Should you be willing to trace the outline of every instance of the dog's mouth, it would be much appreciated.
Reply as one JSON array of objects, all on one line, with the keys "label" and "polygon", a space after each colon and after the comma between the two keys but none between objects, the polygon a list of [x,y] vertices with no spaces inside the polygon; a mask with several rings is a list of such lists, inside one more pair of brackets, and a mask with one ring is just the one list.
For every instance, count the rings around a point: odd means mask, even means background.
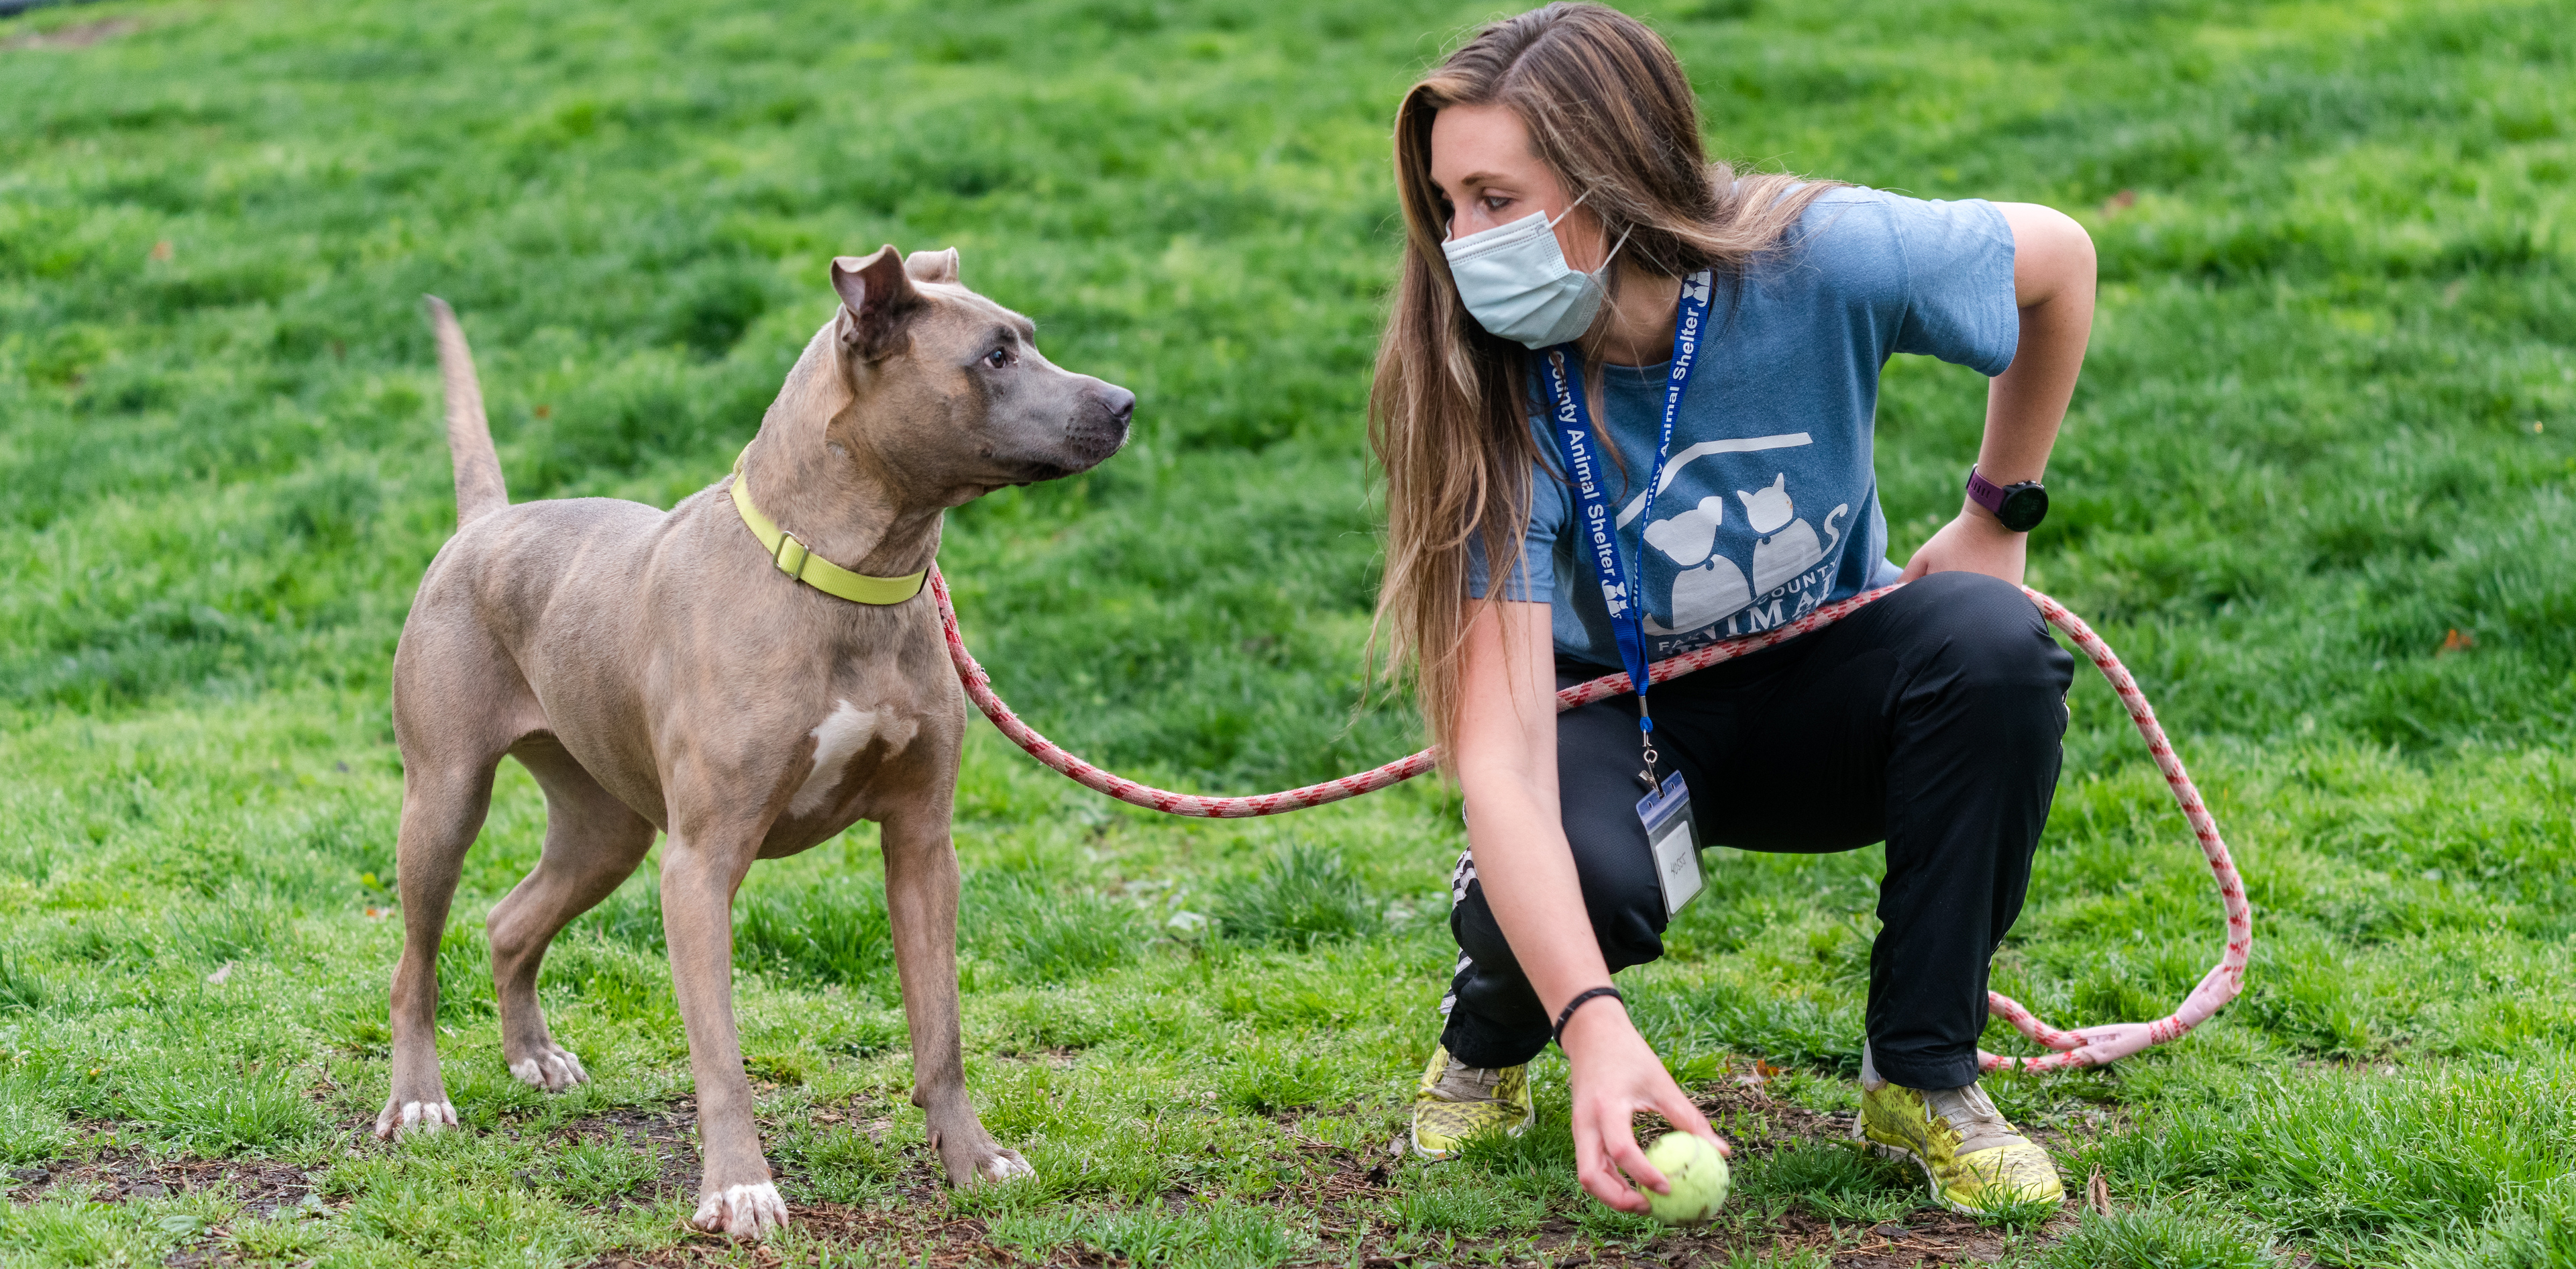
[{"label": "dog's mouth", "polygon": [[1015,475],[1019,478],[1011,482],[1015,487],[1055,480],[1074,474],[1089,467],[1071,467],[1042,460],[1030,460],[1017,464]]},{"label": "dog's mouth", "polygon": [[1013,456],[1005,461],[1016,484],[1030,484],[1059,479],[1089,470],[1120,451],[1128,439],[1129,429],[1125,424],[1081,421],[1069,427],[1062,443],[1048,452]]},{"label": "dog's mouth", "polygon": [[1085,418],[1069,427],[1065,445],[1072,460],[1079,465],[1072,470],[1084,470],[1097,465],[1123,448],[1130,434],[1129,426],[1125,420],[1106,421]]}]

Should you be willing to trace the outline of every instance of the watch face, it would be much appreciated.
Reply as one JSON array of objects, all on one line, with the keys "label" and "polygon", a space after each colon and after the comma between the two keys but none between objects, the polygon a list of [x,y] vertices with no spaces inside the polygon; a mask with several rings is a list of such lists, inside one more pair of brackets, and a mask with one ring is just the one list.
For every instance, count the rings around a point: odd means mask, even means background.
[{"label": "watch face", "polygon": [[2049,506],[2045,489],[2036,484],[2021,484],[2008,489],[1997,511],[1997,517],[2006,528],[2016,532],[2026,532],[2035,527],[2044,519]]}]

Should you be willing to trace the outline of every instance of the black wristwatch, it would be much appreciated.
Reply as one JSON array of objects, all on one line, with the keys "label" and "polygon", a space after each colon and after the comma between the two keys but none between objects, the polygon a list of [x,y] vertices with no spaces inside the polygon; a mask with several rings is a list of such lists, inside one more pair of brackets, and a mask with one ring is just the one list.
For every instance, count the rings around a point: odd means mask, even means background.
[{"label": "black wristwatch", "polygon": [[1966,487],[1967,495],[1974,502],[1990,511],[2009,531],[2028,532],[2044,520],[2048,507],[2048,497],[2042,484],[2034,479],[2002,487],[1985,480],[1972,465]]}]

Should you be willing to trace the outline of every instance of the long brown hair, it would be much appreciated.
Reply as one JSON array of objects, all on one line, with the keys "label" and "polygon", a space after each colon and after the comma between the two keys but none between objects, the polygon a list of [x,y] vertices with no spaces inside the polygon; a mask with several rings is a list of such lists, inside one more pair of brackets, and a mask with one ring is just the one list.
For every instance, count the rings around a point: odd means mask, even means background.
[{"label": "long brown hair", "polygon": [[1524,125],[1536,155],[1609,236],[1628,235],[1622,256],[1633,267],[1675,278],[1705,267],[1735,272],[1772,246],[1829,184],[1781,174],[1743,174],[1706,158],[1695,98],[1679,61],[1656,34],[1637,20],[1597,3],[1555,3],[1484,27],[1409,90],[1395,119],[1394,170],[1406,224],[1405,254],[1370,398],[1370,440],[1388,479],[1388,539],[1378,618],[1390,635],[1391,666],[1415,669],[1417,702],[1444,753],[1457,720],[1470,539],[1478,540],[1497,580],[1517,567],[1539,450],[1529,427],[1523,376],[1529,350],[1485,331],[1463,307],[1441,246],[1447,233],[1441,193],[1429,174],[1433,116],[1446,107],[1504,104]]}]

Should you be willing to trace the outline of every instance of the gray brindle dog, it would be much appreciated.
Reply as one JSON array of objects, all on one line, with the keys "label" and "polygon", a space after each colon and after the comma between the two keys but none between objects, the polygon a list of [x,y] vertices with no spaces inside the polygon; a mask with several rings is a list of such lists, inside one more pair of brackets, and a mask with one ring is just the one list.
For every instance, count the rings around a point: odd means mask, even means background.
[{"label": "gray brindle dog", "polygon": [[[397,861],[406,939],[391,987],[392,1073],[377,1136],[456,1124],[436,1054],[437,952],[465,855],[481,829],[500,758],[516,757],[544,790],[548,822],[539,864],[488,915],[505,1060],[518,1079],[553,1092],[587,1081],[580,1060],[551,1037],[536,994],[540,961],[555,934],[626,880],[663,832],[660,893],[674,986],[688,1037],[704,1160],[697,1225],[757,1238],[787,1220],[759,1142],[732,1006],[730,902],[755,860],[798,854],[864,818],[880,824],[894,954],[912,1043],[915,1102],[952,1185],[1029,1175],[1029,1165],[985,1130],[964,1090],[954,941],[959,887],[950,820],[966,713],[933,600],[914,579],[936,556],[944,512],[992,490],[1086,471],[1124,445],[1135,399],[1128,390],[1053,366],[1035,348],[1032,323],[960,285],[954,250],[902,257],[890,246],[830,269],[842,307],[805,348],[730,480],[746,482],[754,513],[721,481],[668,511],[608,498],[508,503],[467,346],[451,312],[433,298],[460,525],[426,572],[396,651],[391,701],[406,776]],[[898,590],[863,603],[834,596],[782,570],[808,553]],[[802,546],[769,551],[749,524],[757,513]]]}]

